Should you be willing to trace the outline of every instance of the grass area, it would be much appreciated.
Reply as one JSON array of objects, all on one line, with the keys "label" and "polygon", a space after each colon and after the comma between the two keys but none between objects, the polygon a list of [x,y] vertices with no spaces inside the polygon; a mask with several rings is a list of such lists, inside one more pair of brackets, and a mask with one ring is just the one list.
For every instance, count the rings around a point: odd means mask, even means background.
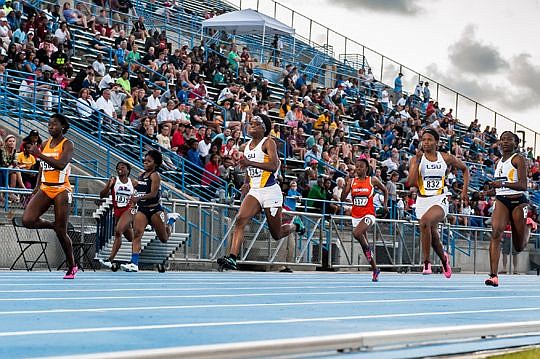
[{"label": "grass area", "polygon": [[540,358],[540,348],[534,348],[532,349],[524,350],[522,351],[504,354],[495,355],[487,357],[490,359],[535,359]]}]

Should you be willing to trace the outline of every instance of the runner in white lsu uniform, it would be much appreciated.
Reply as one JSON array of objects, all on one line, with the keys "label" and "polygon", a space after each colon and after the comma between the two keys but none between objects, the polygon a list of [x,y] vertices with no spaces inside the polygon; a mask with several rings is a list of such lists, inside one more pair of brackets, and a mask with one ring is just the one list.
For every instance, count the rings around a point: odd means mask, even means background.
[{"label": "runner in white lsu uniform", "polygon": [[487,194],[496,195],[495,205],[492,215],[492,236],[490,244],[490,277],[484,281],[487,286],[499,287],[498,266],[499,262],[501,238],[508,223],[510,224],[514,249],[518,252],[523,251],[528,244],[531,228],[534,224],[533,220],[528,221],[528,199],[525,194],[527,190],[527,164],[525,159],[518,151],[520,139],[517,135],[509,131],[504,131],[500,137],[500,144],[502,155],[496,166],[494,180],[491,185],[493,189]]},{"label": "runner in white lsu uniform", "polygon": [[260,114],[253,116],[248,125],[248,133],[252,138],[246,145],[243,156],[238,163],[247,170],[246,180],[242,188],[242,195],[246,194],[240,208],[237,216],[229,255],[218,259],[218,263],[221,268],[237,270],[236,262],[244,237],[244,229],[251,219],[264,209],[271,235],[276,241],[296,231],[303,234],[304,226],[299,217],[295,217],[291,223],[283,224],[281,216],[283,199],[281,190],[276,178],[280,163],[275,142],[267,137],[271,129],[271,122],[266,115]]},{"label": "runner in white lsu uniform", "polygon": [[448,212],[448,202],[445,183],[446,174],[448,165],[452,165],[463,172],[463,189],[461,193],[461,199],[468,197],[469,171],[464,163],[451,154],[438,152],[439,134],[433,129],[428,128],[423,131],[421,142],[421,147],[410,161],[408,181],[410,185],[416,184],[418,188],[418,196],[416,204],[416,215],[419,220],[423,258],[423,274],[431,274],[430,247],[432,247],[441,260],[445,277],[450,279],[452,272],[448,255],[444,250],[438,232],[438,224],[444,220]]}]

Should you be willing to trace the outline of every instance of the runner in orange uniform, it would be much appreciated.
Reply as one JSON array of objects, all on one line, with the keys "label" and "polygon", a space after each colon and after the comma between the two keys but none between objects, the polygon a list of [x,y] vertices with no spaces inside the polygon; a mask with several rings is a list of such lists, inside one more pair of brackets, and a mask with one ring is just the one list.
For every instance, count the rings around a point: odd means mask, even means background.
[{"label": "runner in orange uniform", "polygon": [[366,232],[371,226],[375,224],[375,208],[373,203],[374,187],[379,188],[383,193],[385,210],[387,209],[388,195],[387,188],[375,177],[368,176],[369,168],[369,164],[367,160],[362,158],[357,161],[356,166],[356,177],[349,178],[343,191],[342,190],[341,201],[344,202],[350,192],[353,206],[351,211],[353,228],[353,236],[359,242],[366,257],[372,268],[372,281],[377,283],[380,270],[377,266],[368,243]]},{"label": "runner in orange uniform", "polygon": [[[65,255],[68,269],[64,279],[74,279],[78,269],[75,264],[71,240],[67,232],[67,227],[69,215],[69,207],[72,198],[71,191],[71,186],[68,178],[70,174],[70,163],[73,155],[74,147],[72,142],[64,137],[69,128],[69,121],[63,114],[53,114],[48,123],[48,130],[51,137],[45,144],[42,152],[35,144],[29,150],[40,162],[40,172],[38,176],[38,182],[33,193],[32,197],[23,214],[22,222],[26,228],[43,229],[53,229],[58,237]],[[40,218],[50,207],[54,203],[55,222],[46,221]]]}]

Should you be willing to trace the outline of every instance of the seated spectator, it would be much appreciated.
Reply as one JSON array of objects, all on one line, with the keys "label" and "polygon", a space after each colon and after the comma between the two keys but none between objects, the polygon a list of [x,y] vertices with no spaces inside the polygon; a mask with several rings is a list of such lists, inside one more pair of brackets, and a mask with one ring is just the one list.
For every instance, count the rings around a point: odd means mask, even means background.
[{"label": "seated spectator", "polygon": [[70,2],[65,2],[63,6],[63,15],[68,24],[77,24],[82,25],[86,30],[88,27],[88,25],[86,17],[78,10],[77,9],[73,9]]},{"label": "seated spectator", "polygon": [[92,64],[92,68],[93,68],[96,75],[96,78],[99,82],[105,76],[106,70],[105,64],[103,62],[103,54],[99,53],[96,58],[96,59]]},{"label": "seated spectator", "polygon": [[243,47],[242,52],[240,55],[240,60],[244,71],[252,71],[254,66],[254,61],[256,60],[252,58],[247,47]]},{"label": "seated spectator", "polygon": [[239,63],[241,60],[240,56],[238,54],[237,49],[237,45],[232,43],[230,52],[229,53],[227,57],[229,65],[231,70],[236,73],[238,71],[239,67]]},{"label": "seated spectator", "polygon": [[114,38],[115,33],[114,29],[110,26],[109,19],[107,15],[106,9],[101,9],[99,13],[100,14],[96,16],[95,21],[95,31],[99,31],[104,36],[106,36],[110,38]]},{"label": "seated spectator", "polygon": [[298,186],[296,181],[291,181],[289,185],[289,190],[288,188],[287,194],[284,199],[284,203],[283,207],[288,210],[292,211],[296,211],[297,203],[302,200],[302,196],[301,194],[298,190]]},{"label": "seated spectator", "polygon": [[[16,159],[19,168],[26,170],[39,170],[39,164],[33,155],[29,151],[33,144],[29,142],[22,142],[23,151],[18,153]],[[31,189],[35,187],[37,179],[37,173],[23,172],[21,174],[22,181],[24,185],[24,188]]]},{"label": "seated spectator", "polygon": [[149,34],[144,22],[144,18],[143,16],[139,16],[139,18],[133,23],[133,27],[131,33],[131,34],[135,35],[136,38],[145,41]]},{"label": "seated spectator", "polygon": [[201,181],[201,185],[209,187],[208,189],[210,194],[214,197],[216,192],[216,187],[219,186],[220,174],[219,167],[221,160],[219,154],[215,153],[210,156],[210,160],[206,164],[204,168],[206,170],[203,173]]}]

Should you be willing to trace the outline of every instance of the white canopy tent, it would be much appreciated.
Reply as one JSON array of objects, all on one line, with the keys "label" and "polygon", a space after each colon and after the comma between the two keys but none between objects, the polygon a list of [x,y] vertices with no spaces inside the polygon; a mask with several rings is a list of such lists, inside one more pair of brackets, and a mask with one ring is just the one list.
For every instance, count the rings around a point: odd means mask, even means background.
[{"label": "white canopy tent", "polygon": [[[295,35],[295,30],[273,18],[259,12],[253,9],[245,9],[226,13],[216,17],[202,21],[202,32],[206,28],[220,30],[234,34],[262,34],[261,51],[261,61],[262,61],[265,36],[274,34],[285,35]],[[294,41],[293,43],[293,53],[294,51]]]}]

